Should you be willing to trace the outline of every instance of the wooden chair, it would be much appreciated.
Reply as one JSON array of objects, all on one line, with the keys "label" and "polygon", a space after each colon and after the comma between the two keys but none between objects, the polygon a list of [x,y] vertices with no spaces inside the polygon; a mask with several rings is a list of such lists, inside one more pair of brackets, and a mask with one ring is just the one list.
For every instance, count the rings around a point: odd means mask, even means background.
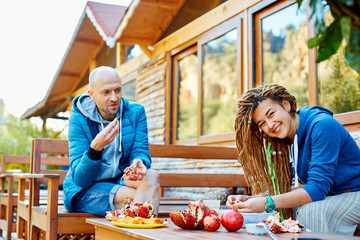
[{"label": "wooden chair", "polygon": [[[17,175],[19,178],[18,221],[17,230],[18,238],[33,239],[39,239],[41,234],[45,234],[46,239],[57,239],[58,234],[67,235],[66,239],[71,239],[70,234],[75,239],[87,239],[90,235],[94,233],[94,227],[84,222],[86,218],[98,218],[98,216],[86,213],[70,213],[66,211],[64,206],[58,204],[58,191],[59,187],[62,183],[67,171],[63,170],[44,170],[40,168],[43,165],[69,166],[68,151],[68,140],[46,139],[32,139],[31,169],[31,175]],[[41,205],[40,203],[40,185],[47,185],[47,205]],[[30,202],[25,200],[24,193],[27,187],[30,193]],[[46,157],[45,154],[60,155],[60,157]],[[27,179],[30,183],[29,185],[25,184]]]},{"label": "wooden chair", "polygon": [[14,177],[13,174],[7,171],[7,164],[19,164],[30,165],[30,156],[8,155],[2,155],[1,168],[0,183],[1,187],[0,196],[0,236],[3,236],[3,231],[7,232],[5,238],[9,240],[11,239],[11,233],[16,231],[16,219],[14,219],[14,215],[16,215],[16,210],[17,206],[18,196],[14,183],[17,182],[17,178]]}]

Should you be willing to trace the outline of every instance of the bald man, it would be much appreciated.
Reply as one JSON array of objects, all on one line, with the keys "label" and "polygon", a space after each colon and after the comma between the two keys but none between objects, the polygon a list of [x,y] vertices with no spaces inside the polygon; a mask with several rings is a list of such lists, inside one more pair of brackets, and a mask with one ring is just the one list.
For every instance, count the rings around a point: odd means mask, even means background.
[{"label": "bald man", "polygon": [[[148,147],[148,138],[146,117],[144,108],[139,104],[129,101],[122,97],[122,83],[119,74],[111,67],[102,66],[93,70],[89,77],[89,89],[87,93],[77,96],[73,101],[72,112],[69,121],[69,134],[68,132],[70,167],[64,182],[64,201],[66,209],[70,212],[86,212],[105,217],[106,211],[121,209],[125,197],[136,203],[142,203],[153,199],[154,211],[158,213],[159,197],[159,173],[151,169],[151,159]],[[125,167],[136,166],[137,171],[131,180],[124,180],[123,175]]]}]

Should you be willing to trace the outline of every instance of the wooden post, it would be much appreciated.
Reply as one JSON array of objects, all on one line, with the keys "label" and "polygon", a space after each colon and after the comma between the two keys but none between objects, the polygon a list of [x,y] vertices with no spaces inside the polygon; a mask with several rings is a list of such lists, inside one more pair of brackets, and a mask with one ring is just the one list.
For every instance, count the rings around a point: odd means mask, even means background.
[{"label": "wooden post", "polygon": [[47,136],[46,122],[47,118],[42,118],[43,122],[42,129],[42,138],[46,138]]}]

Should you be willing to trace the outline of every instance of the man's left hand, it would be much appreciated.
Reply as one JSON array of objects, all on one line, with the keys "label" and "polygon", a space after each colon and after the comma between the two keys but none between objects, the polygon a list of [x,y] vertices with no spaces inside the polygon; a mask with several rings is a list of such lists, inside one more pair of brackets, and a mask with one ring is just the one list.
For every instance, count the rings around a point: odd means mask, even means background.
[{"label": "man's left hand", "polygon": [[147,167],[146,167],[141,159],[135,159],[132,164],[131,166],[132,166],[136,167],[136,171],[135,175],[129,180],[136,181],[141,181],[146,174],[147,170]]}]

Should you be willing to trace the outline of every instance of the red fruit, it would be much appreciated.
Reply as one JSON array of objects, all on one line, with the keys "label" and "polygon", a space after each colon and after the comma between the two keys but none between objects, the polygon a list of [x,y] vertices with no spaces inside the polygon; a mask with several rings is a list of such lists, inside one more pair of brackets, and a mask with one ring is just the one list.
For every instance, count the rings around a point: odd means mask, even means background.
[{"label": "red fruit", "polygon": [[170,217],[174,224],[181,228],[188,229],[203,229],[204,227],[203,221],[206,216],[210,215],[211,212],[209,208],[205,205],[204,205],[202,200],[197,200],[199,201],[192,202],[188,202],[189,206],[189,208],[185,210],[181,211],[177,211],[170,213]]},{"label": "red fruit", "polygon": [[131,210],[129,209],[127,209],[126,212],[126,216],[128,216],[134,218],[135,216]]},{"label": "red fruit", "polygon": [[138,208],[138,212],[137,216],[139,217],[146,218],[148,217],[148,208],[141,206]]},{"label": "red fruit", "polygon": [[231,209],[224,212],[221,217],[221,223],[227,231],[233,232],[237,231],[242,227],[244,220],[243,216],[235,209]]},{"label": "red fruit", "polygon": [[220,225],[220,220],[218,216],[216,215],[211,214],[210,216],[206,216],[204,220],[204,225],[205,229],[211,231],[215,231],[219,229],[221,224]]},{"label": "red fruit", "polygon": [[216,210],[212,209],[209,210],[211,210],[211,214],[218,216],[218,214]]}]

